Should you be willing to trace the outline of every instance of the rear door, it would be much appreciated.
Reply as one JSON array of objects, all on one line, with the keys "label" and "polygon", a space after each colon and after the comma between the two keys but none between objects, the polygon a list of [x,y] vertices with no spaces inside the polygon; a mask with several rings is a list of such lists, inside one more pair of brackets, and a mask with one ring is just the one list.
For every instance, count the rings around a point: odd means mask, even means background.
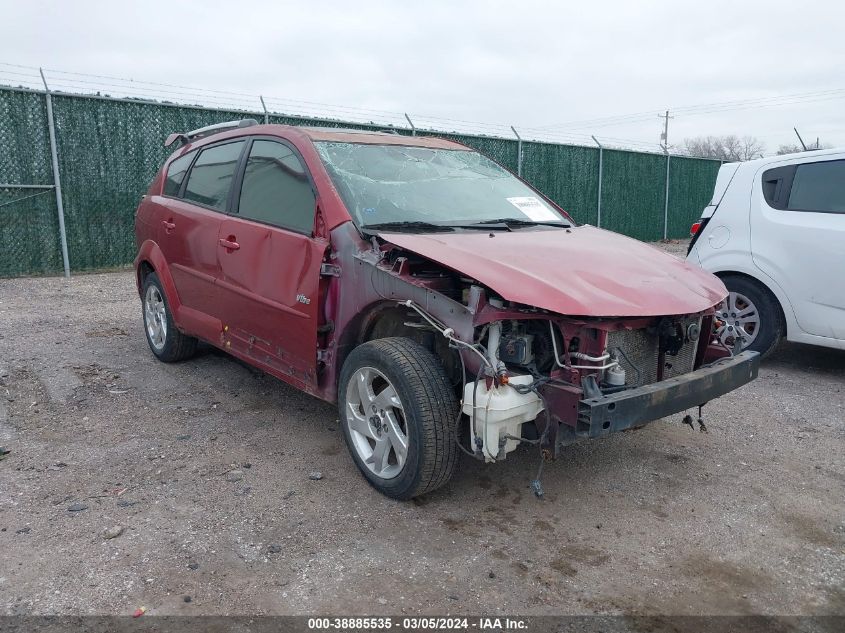
[{"label": "rear door", "polygon": [[809,334],[845,340],[845,208],[845,159],[829,160],[819,159],[776,166],[769,165],[758,174],[752,196],[751,233],[751,250],[755,265],[778,282],[788,296],[800,328]]},{"label": "rear door", "polygon": [[165,212],[161,224],[159,244],[168,262],[181,303],[185,306],[219,318],[215,282],[219,275],[218,250],[218,235],[220,226],[231,203],[232,186],[239,159],[246,143],[241,139],[201,148],[174,161],[172,167],[189,169],[186,165],[175,165],[178,161],[189,159],[191,163],[187,176],[177,185],[168,179],[165,184]]},{"label": "rear door", "polygon": [[273,138],[255,138],[252,142],[239,181],[232,215],[220,224],[217,256],[222,273],[218,283],[227,346],[290,378],[293,382],[307,385],[316,383],[317,318],[320,269],[327,242],[313,237],[316,202],[315,190],[303,161],[293,146]]}]

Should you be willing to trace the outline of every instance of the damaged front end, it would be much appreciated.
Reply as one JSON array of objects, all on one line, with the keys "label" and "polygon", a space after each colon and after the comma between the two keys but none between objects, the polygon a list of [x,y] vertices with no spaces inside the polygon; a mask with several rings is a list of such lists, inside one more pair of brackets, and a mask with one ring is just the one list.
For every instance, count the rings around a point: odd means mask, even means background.
[{"label": "damaged front end", "polygon": [[612,319],[566,317],[527,307],[511,305],[495,297],[488,298],[487,290],[474,285],[470,290],[469,308],[474,315],[477,347],[482,350],[487,363],[480,362],[481,353],[465,358],[471,378],[463,388],[463,411],[467,416],[474,450],[488,461],[499,461],[522,441],[535,441],[550,456],[582,437],[595,437],[640,426],[652,421],[705,403],[756,378],[759,358],[753,352],[735,355],[707,334],[712,330],[713,309],[698,314]]},{"label": "damaged front end", "polygon": [[455,434],[465,451],[484,461],[499,461],[522,443],[538,445],[545,457],[557,457],[561,448],[581,438],[592,438],[641,426],[649,422],[708,402],[756,378],[759,359],[753,351],[735,355],[711,335],[718,290],[707,288],[708,296],[677,305],[690,310],[673,314],[645,314],[619,317],[562,314],[542,306],[552,300],[538,297],[537,306],[511,300],[505,293],[438,260],[397,245],[393,235],[372,236],[369,242],[360,240],[349,224],[347,238],[332,240],[341,246],[332,262],[347,279],[343,287],[337,282],[327,290],[327,307],[336,317],[322,351],[322,373],[330,380],[337,362],[356,345],[375,338],[405,335],[436,353],[460,396],[464,419]]},{"label": "damaged front end", "polygon": [[362,339],[387,335],[405,335],[416,339],[437,353],[460,391],[469,431],[467,450],[488,461],[498,461],[524,441],[535,442],[551,456],[580,437],[596,437],[638,426],[704,403],[755,379],[759,360],[754,352],[735,356],[711,335],[714,313],[713,306],[692,313],[626,317],[570,316],[508,300],[486,285],[416,253],[396,246],[389,236],[383,236],[352,255],[365,287],[362,303],[374,302],[380,306],[362,326]]}]

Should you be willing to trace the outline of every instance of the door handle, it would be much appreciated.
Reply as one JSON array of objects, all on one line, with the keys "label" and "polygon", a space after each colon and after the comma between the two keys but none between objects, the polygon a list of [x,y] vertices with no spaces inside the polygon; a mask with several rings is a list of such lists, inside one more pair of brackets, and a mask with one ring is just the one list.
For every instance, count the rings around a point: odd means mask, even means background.
[{"label": "door handle", "polygon": [[168,234],[172,232],[176,228],[176,224],[170,220],[163,220],[162,223],[165,228],[165,230]]},{"label": "door handle", "polygon": [[222,238],[218,240],[219,245],[225,249],[230,252],[239,249],[240,247],[239,243],[235,241],[235,236],[230,236],[225,239]]}]

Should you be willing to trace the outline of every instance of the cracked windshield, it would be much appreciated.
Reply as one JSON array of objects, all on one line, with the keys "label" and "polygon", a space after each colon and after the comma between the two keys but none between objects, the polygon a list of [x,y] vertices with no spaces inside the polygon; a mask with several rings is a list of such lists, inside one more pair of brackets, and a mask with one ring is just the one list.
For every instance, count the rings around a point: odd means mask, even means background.
[{"label": "cracked windshield", "polygon": [[404,225],[418,229],[447,230],[451,227],[504,222],[534,225],[541,224],[571,225],[570,220],[555,210],[534,191],[497,164],[473,151],[456,150],[390,145],[378,145],[332,142],[316,142],[316,147],[339,193],[358,226],[362,228],[400,228]]}]

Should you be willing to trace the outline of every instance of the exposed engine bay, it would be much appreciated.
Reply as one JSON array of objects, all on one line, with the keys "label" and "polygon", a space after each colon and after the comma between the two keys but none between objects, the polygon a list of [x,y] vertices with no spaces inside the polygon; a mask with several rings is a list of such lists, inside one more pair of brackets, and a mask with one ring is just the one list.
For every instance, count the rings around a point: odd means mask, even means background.
[{"label": "exposed engine bay", "polygon": [[[548,411],[545,395],[550,392],[559,400],[576,390],[586,397],[602,396],[654,383],[693,370],[699,350],[702,316],[653,319],[649,324],[606,321],[595,325],[563,323],[561,318],[510,319],[490,322],[479,328],[472,348],[479,359],[475,380],[467,380],[462,386],[462,410],[470,420],[470,434],[475,454],[488,461],[499,461],[525,441],[535,441],[555,449],[574,440],[578,429],[577,416],[575,422],[576,434],[564,434],[567,441],[555,442],[548,439],[553,427],[547,422],[535,423],[541,412]],[[451,334],[446,327],[442,329],[418,306],[410,302],[402,303],[419,314],[427,324],[448,338]],[[557,413],[548,413],[555,426],[569,423]],[[497,298],[492,298],[489,305],[503,309],[513,309]],[[522,428],[529,423],[533,428],[525,435]]]}]

